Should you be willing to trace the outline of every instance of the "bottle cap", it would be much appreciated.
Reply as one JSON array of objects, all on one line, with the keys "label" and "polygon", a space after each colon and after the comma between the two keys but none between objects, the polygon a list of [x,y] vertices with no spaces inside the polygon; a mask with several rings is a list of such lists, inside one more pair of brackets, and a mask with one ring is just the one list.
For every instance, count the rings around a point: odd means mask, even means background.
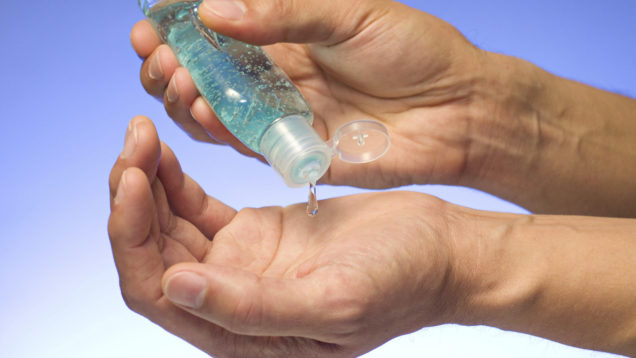
[{"label": "bottle cap", "polygon": [[382,123],[372,120],[358,120],[347,123],[336,130],[332,139],[328,143],[334,152],[341,160],[351,163],[365,163],[373,161],[384,155],[388,150],[390,146],[390,140],[388,132],[386,128]]},{"label": "bottle cap", "polygon": [[277,120],[269,127],[262,137],[260,146],[261,152],[269,163],[283,178],[289,187],[300,187],[316,181],[327,171],[331,162],[332,151],[315,131],[307,119],[299,115],[291,115]]},{"label": "bottle cap", "polygon": [[360,120],[347,123],[336,130],[333,138],[326,143],[319,137],[308,120],[300,115],[292,115],[276,120],[265,132],[261,140],[260,146],[261,152],[269,163],[283,178],[288,186],[293,187],[305,186],[310,183],[314,183],[323,176],[330,166],[332,157],[336,155],[343,161],[351,163],[366,163],[377,159],[386,153],[391,145],[387,129],[382,123],[370,120]]}]

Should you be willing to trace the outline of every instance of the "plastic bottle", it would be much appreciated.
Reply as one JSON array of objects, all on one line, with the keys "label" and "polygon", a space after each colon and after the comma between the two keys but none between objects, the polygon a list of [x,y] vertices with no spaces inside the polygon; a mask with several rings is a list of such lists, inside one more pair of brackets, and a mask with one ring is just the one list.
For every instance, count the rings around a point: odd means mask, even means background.
[{"label": "plastic bottle", "polygon": [[[287,185],[294,187],[316,182],[328,169],[337,144],[331,147],[321,139],[312,127],[313,115],[308,104],[283,71],[258,47],[215,33],[202,24],[198,16],[198,7],[201,1],[155,0],[139,0],[139,5],[163,41],[171,47],[181,65],[188,69],[197,88],[227,129],[249,148],[263,155],[270,164],[284,179]],[[388,135],[385,128],[379,123],[366,125],[367,121],[357,121],[349,124],[359,129],[341,127],[340,132],[364,131],[368,126],[372,131],[380,125],[381,139],[371,155],[362,153],[362,145],[369,136],[367,132],[359,133],[358,148],[354,148],[353,155],[340,153],[342,159],[358,162],[373,160],[388,150]]]}]

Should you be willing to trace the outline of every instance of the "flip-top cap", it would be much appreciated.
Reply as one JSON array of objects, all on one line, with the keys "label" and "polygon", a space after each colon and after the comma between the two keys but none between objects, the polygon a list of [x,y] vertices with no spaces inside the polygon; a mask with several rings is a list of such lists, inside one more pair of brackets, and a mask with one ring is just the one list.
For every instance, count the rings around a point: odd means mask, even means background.
[{"label": "flip-top cap", "polygon": [[384,155],[388,150],[390,146],[390,140],[388,131],[382,123],[372,120],[358,120],[347,123],[336,130],[334,135],[329,144],[334,152],[341,160],[351,163],[365,163],[373,161]]},{"label": "flip-top cap", "polygon": [[274,122],[263,135],[260,146],[261,152],[270,164],[283,178],[288,186],[293,187],[303,186],[315,182],[324,175],[331,163],[331,157],[337,155],[341,160],[351,163],[365,163],[378,159],[387,152],[390,146],[390,141],[387,129],[382,123],[370,120],[360,120],[347,123],[336,131],[333,138],[326,143],[318,136],[307,119],[298,115],[292,115],[280,119]]}]

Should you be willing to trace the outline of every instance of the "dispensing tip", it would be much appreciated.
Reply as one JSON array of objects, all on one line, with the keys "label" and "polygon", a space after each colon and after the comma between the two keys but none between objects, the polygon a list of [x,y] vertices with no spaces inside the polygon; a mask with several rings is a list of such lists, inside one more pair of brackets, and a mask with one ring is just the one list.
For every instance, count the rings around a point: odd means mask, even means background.
[{"label": "dispensing tip", "polygon": [[260,146],[261,152],[270,164],[284,179],[287,185],[291,187],[300,187],[316,181],[322,177],[329,167],[331,162],[332,152],[330,148],[317,134],[307,119],[299,115],[293,115],[277,119],[267,130],[262,137]]}]

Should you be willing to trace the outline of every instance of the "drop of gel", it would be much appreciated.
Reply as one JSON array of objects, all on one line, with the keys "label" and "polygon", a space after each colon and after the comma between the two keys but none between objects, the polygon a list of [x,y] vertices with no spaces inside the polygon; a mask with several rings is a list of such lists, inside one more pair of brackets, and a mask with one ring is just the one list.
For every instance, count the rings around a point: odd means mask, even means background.
[{"label": "drop of gel", "polygon": [[306,208],[306,212],[308,216],[313,217],[318,213],[318,203],[316,195],[316,186],[315,182],[311,182],[309,186],[309,195],[307,204]]}]

